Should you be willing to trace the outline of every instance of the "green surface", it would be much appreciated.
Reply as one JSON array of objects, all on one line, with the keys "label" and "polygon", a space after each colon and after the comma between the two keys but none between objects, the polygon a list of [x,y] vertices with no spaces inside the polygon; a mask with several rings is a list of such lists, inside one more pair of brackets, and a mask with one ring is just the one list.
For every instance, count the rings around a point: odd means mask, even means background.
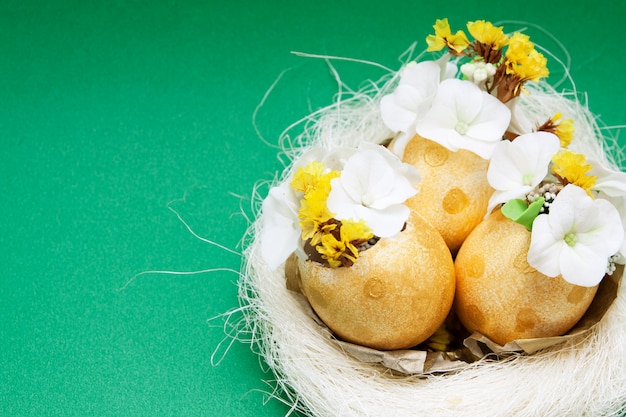
[{"label": "green surface", "polygon": [[[260,141],[251,117],[269,87],[283,70],[289,69],[258,113],[255,127],[273,144],[281,130],[313,109],[329,104],[337,88],[324,61],[295,57],[290,50],[359,58],[398,68],[398,57],[416,40],[421,49],[435,19],[448,16],[454,28],[474,19],[526,21],[547,28],[571,53],[571,72],[579,90],[588,93],[590,107],[606,125],[625,124],[623,30],[626,2],[603,0],[572,5],[570,1],[466,2],[345,1],[196,2],[192,1],[48,2],[0,1],[0,333],[0,415],[13,416],[183,416],[281,416],[290,409],[276,399],[265,403],[271,373],[264,373],[259,358],[244,344],[235,342],[217,367],[210,359],[224,337],[220,319],[207,324],[208,319],[237,306],[236,273],[216,272],[192,275],[142,275],[120,290],[135,274],[151,270],[192,271],[216,268],[238,269],[241,258],[195,238],[168,207],[175,208],[197,233],[236,250],[248,223],[239,213],[241,205],[250,214],[250,194],[257,179],[271,179],[281,167],[274,149]],[[336,62],[343,79],[354,88],[365,79],[384,75],[376,68],[352,63]],[[556,46],[538,30],[530,28],[532,39],[552,49]]]}]

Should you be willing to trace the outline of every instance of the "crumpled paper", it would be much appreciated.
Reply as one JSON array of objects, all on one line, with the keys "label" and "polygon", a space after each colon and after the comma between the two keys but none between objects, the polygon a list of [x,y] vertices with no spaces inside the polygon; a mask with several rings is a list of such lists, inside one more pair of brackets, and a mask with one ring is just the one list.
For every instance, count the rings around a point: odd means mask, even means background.
[{"label": "crumpled paper", "polygon": [[420,347],[405,350],[383,351],[339,340],[315,313],[302,293],[300,283],[300,276],[296,259],[292,256],[285,265],[286,286],[298,300],[309,316],[326,331],[321,333],[344,351],[357,359],[367,363],[377,364],[394,371],[413,375],[442,373],[462,369],[470,363],[488,356],[493,359],[522,354],[532,354],[546,348],[554,346],[584,334],[592,329],[604,316],[616,298],[625,266],[620,265],[612,275],[603,279],[589,308],[577,324],[563,336],[514,340],[504,345],[499,345],[480,333],[474,333],[464,338],[462,347],[446,352],[434,351]]}]

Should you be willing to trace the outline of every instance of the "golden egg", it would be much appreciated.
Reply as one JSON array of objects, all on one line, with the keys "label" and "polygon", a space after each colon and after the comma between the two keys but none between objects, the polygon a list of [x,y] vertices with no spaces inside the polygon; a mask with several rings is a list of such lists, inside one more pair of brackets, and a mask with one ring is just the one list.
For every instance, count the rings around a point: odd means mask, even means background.
[{"label": "golden egg", "polygon": [[423,179],[419,184],[419,193],[406,202],[407,206],[421,215],[441,234],[454,255],[467,236],[484,218],[493,189],[489,186],[486,175],[488,162],[472,152],[465,150],[453,152],[435,142],[417,135],[408,142],[404,152],[403,161],[416,167]]},{"label": "golden egg", "polygon": [[372,247],[362,252],[354,265],[348,267],[330,268],[308,260],[299,260],[302,291],[319,317],[339,338],[349,342],[382,350],[389,350],[409,348],[421,343],[433,334],[446,318],[453,302],[455,281],[453,259],[442,237],[419,216],[412,214],[407,223],[405,229],[394,238],[381,239]]},{"label": "golden egg", "polygon": [[476,227],[466,240],[459,251],[455,261],[457,280],[454,308],[463,325],[471,332],[476,331],[503,345],[513,340],[557,336],[564,334],[578,322],[593,300],[597,287],[583,287],[571,284],[559,277],[551,278],[540,273],[528,264],[527,257],[531,234],[525,227],[506,218],[497,210],[486,220]]}]

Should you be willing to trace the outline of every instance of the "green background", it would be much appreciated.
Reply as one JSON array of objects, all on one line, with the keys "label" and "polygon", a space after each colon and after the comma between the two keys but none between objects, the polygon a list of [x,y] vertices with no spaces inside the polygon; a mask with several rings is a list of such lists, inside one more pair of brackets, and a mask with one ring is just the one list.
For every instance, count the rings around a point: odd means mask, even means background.
[{"label": "green background", "polygon": [[[296,57],[291,50],[372,60],[397,69],[400,55],[416,40],[420,51],[436,18],[449,17],[452,28],[461,28],[468,19],[519,20],[543,27],[564,43],[571,56],[571,73],[579,90],[588,94],[589,106],[605,125],[625,124],[623,30],[626,2],[603,0],[584,2],[534,0],[502,2],[318,1],[217,2],[213,1],[1,1],[0,13],[0,415],[13,416],[201,416],[281,416],[289,407],[263,393],[273,388],[262,381],[273,379],[247,344],[235,342],[226,353],[221,319],[206,321],[237,306],[236,273],[224,271],[186,275],[145,274],[128,283],[134,275],[149,270],[194,271],[216,268],[239,269],[240,257],[195,238],[168,207],[173,207],[197,234],[236,250],[248,224],[241,210],[251,215],[251,193],[256,181],[272,179],[281,168],[276,149],[261,140],[260,135],[274,145],[282,129],[314,110],[331,103],[337,87],[324,60]],[[377,79],[385,73],[375,67],[347,62],[334,62],[343,80],[354,89],[367,78]],[[530,38],[565,57],[539,28],[529,27]],[[271,85],[283,70],[287,70],[252,121],[252,116]],[[558,67],[552,59],[548,63],[558,78]]]}]

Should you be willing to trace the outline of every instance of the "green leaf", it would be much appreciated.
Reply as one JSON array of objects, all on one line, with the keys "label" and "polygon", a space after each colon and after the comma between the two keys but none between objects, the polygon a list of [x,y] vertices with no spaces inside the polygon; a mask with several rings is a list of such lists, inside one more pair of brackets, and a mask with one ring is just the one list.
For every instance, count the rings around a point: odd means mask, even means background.
[{"label": "green leaf", "polygon": [[501,211],[504,216],[526,227],[531,232],[534,220],[539,214],[542,207],[545,201],[544,197],[539,197],[532,203],[528,205],[525,200],[517,199],[510,200],[501,207]]}]

